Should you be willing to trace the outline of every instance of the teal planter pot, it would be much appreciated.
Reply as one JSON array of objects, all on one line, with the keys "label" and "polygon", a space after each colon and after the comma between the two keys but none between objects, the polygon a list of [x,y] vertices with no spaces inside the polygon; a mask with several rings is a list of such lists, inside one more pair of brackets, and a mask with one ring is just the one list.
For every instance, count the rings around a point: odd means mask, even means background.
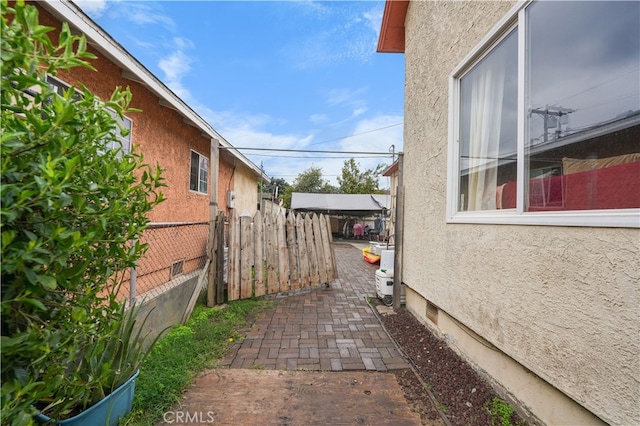
[{"label": "teal planter pot", "polygon": [[71,418],[59,421],[54,420],[46,416],[41,414],[36,417],[37,422],[65,426],[117,426],[120,419],[124,417],[131,411],[135,386],[135,381],[140,371],[136,371],[136,373],[126,382],[102,400],[81,413]]}]

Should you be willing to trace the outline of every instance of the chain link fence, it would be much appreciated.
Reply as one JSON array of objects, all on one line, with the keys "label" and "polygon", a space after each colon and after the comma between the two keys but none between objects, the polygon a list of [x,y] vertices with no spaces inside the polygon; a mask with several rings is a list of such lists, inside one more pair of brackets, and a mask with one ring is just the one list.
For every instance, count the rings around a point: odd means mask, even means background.
[{"label": "chain link fence", "polygon": [[141,298],[151,298],[198,275],[205,266],[207,258],[207,246],[209,227],[208,221],[195,223],[152,223],[139,238],[139,243],[148,244],[148,248],[143,258],[138,261],[136,268],[132,268],[125,276],[120,289],[120,296],[131,301]]}]

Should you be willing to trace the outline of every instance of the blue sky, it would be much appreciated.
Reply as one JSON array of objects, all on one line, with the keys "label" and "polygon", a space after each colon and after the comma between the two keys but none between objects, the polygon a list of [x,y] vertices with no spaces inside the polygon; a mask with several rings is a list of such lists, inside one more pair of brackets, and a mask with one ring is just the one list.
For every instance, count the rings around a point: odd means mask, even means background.
[{"label": "blue sky", "polygon": [[[119,1],[90,0],[75,2],[117,41],[206,120],[229,142],[237,147],[389,152],[393,144],[396,152],[402,149],[404,66],[404,55],[375,52],[385,1],[326,2],[302,1]],[[312,166],[322,168],[324,176],[334,184],[346,158],[355,157],[363,171],[382,163],[391,164],[390,158],[356,156],[320,154],[243,151],[258,167],[262,163],[266,174],[292,183],[298,174]],[[381,179],[381,187],[388,187],[387,179]]]}]

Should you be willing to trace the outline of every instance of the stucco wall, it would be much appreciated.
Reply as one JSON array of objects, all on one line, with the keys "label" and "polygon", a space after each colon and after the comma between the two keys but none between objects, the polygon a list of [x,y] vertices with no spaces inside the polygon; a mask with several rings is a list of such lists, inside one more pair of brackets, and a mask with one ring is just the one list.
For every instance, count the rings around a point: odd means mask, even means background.
[{"label": "stucco wall", "polygon": [[[140,84],[122,77],[122,70],[90,46],[88,50],[98,57],[91,62],[97,71],[81,67],[72,68],[70,72],[60,71],[56,77],[69,84],[82,83],[94,94],[104,99],[108,99],[116,87],[129,87],[133,95],[131,107],[141,109],[142,112],[126,114],[133,121],[132,144],[139,147],[139,152],[143,152],[145,162],[152,165],[159,164],[164,170],[163,174],[167,187],[161,189],[167,199],[155,208],[149,217],[154,222],[196,222],[209,220],[209,195],[197,193],[189,190],[190,163],[190,150],[194,150],[208,158],[210,154],[210,140],[203,137],[198,129],[184,123],[181,116],[176,112],[159,104],[159,99]],[[59,23],[45,11],[40,9],[41,24],[59,27]],[[57,33],[52,38],[57,39]]]},{"label": "stucco wall", "polygon": [[[613,424],[640,424],[640,359],[639,355],[640,309],[638,261],[640,250],[640,234],[634,229],[453,224],[445,224],[448,127],[448,77],[453,69],[489,31],[494,24],[513,6],[512,2],[410,2],[406,23],[406,83],[404,159],[405,216],[403,281],[420,295],[487,340],[508,356],[604,420]],[[426,312],[415,303],[413,311],[424,319]],[[506,388],[517,396],[526,394],[506,383]],[[476,357],[475,362],[482,367],[482,359]]]},{"label": "stucco wall", "polygon": [[219,209],[229,214],[234,212],[227,207],[227,191],[232,190],[235,196],[234,207],[235,213],[239,215],[246,213],[252,216],[256,213],[257,209],[258,195],[257,196],[258,175],[241,162],[236,160],[224,150],[221,150],[219,165],[219,184],[218,188],[219,192],[218,197]]},{"label": "stucco wall", "polygon": [[247,214],[252,216],[257,212],[258,194],[258,188],[256,176],[249,168],[238,162],[235,175],[235,192],[236,196],[235,203],[235,208],[238,215]]},{"label": "stucco wall", "polygon": [[229,211],[227,205],[227,190],[234,190],[234,174],[235,162],[232,156],[223,150],[220,150],[219,160],[218,197],[218,205],[219,211],[225,211],[228,215]]}]

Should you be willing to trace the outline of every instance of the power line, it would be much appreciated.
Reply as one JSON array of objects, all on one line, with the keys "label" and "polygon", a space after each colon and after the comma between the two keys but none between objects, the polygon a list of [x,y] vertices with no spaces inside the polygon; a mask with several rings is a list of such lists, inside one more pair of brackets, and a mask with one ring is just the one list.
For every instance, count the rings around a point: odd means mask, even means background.
[{"label": "power line", "polygon": [[307,159],[317,160],[318,159],[341,159],[360,158],[358,159],[367,158],[379,158],[379,156],[358,155],[346,156],[301,156],[287,155],[265,154],[247,154],[253,157],[259,157],[282,158]]},{"label": "power line", "polygon": [[240,147],[219,147],[219,149],[226,150],[245,150],[262,151],[285,152],[300,152],[309,153],[332,154],[357,154],[366,155],[385,156],[389,156],[393,155],[389,152],[380,152],[358,151],[346,151],[324,150],[314,150],[292,149],[270,148],[241,147]]},{"label": "power line", "polygon": [[394,124],[378,128],[350,135],[337,138],[320,142],[309,144],[309,146],[312,146],[327,143],[334,142],[340,140],[349,138],[377,131],[382,130],[389,128],[398,126],[404,124],[402,123],[397,123],[395,124]]}]

